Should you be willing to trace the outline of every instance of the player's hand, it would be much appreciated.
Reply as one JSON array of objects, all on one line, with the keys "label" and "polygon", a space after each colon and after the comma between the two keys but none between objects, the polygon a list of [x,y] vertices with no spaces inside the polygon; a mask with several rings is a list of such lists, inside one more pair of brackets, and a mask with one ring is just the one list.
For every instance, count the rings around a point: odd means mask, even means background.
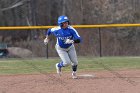
[{"label": "player's hand", "polygon": [[74,41],[69,39],[66,39],[65,44],[70,44],[74,43]]},{"label": "player's hand", "polygon": [[49,41],[49,39],[47,38],[44,39],[44,44],[47,45]]}]

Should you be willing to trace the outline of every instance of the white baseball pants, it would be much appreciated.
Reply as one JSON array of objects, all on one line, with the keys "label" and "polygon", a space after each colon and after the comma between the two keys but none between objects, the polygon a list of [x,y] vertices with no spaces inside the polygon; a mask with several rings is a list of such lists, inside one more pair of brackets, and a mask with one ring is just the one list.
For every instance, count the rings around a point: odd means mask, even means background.
[{"label": "white baseball pants", "polygon": [[57,43],[55,47],[59,56],[63,62],[63,65],[66,66],[70,65],[71,64],[73,66],[78,65],[77,55],[76,52],[75,48],[73,44],[68,48],[67,49],[61,48],[58,44],[57,46]]}]

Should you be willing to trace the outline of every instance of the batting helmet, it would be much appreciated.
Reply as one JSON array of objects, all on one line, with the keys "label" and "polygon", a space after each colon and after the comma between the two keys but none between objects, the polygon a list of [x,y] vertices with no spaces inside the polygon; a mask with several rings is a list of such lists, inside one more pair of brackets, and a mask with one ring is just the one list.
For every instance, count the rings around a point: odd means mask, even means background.
[{"label": "batting helmet", "polygon": [[68,22],[69,24],[69,20],[68,17],[63,15],[64,16],[59,16],[58,19],[58,25],[61,26],[62,26],[63,21],[64,22]]}]

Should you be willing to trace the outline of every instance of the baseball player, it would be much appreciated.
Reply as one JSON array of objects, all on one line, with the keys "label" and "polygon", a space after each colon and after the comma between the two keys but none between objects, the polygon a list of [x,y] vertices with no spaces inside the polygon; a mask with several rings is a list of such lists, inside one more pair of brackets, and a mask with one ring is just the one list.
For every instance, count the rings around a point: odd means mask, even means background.
[{"label": "baseball player", "polygon": [[58,27],[56,27],[48,29],[47,33],[46,34],[46,38],[44,40],[44,44],[47,44],[49,41],[49,35],[53,34],[57,39],[57,41],[55,47],[57,51],[57,52],[60,57],[62,61],[58,63],[56,63],[56,68],[57,72],[61,77],[62,72],[62,70],[61,72],[62,67],[66,67],[70,65],[72,66],[72,78],[75,79],[77,78],[76,71],[77,71],[77,67],[78,63],[77,56],[74,45],[74,43],[79,43],[81,42],[81,38],[76,30],[71,26],[70,27],[70,23],[69,20],[67,16],[62,16],[58,17]]}]

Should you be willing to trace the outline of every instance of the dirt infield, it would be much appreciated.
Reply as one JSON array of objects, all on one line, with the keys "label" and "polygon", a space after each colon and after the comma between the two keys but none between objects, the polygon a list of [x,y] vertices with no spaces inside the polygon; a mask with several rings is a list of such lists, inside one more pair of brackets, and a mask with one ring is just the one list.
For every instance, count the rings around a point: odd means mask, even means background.
[{"label": "dirt infield", "polygon": [[66,73],[66,72],[60,77],[53,73],[54,74],[47,74],[29,75],[4,75],[0,76],[0,93],[140,93],[140,70],[124,70],[122,71],[113,72],[107,71],[102,71],[84,72],[79,72],[78,75],[78,79],[72,79],[71,77],[71,73]]}]

